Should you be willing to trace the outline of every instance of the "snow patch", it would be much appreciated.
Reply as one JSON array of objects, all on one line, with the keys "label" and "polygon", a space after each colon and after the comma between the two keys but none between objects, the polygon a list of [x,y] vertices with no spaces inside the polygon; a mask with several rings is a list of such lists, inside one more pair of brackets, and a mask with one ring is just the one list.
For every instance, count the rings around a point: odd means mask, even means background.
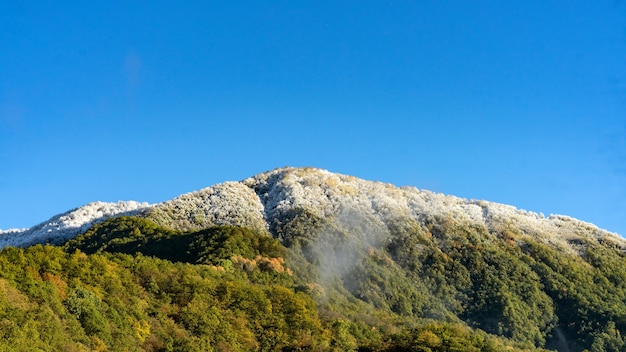
[{"label": "snow patch", "polygon": [[197,191],[185,194],[154,206],[146,215],[150,219],[161,225],[185,231],[202,229],[217,225],[225,225],[249,227],[261,231],[268,231],[263,215],[263,206],[255,193],[249,188],[238,182],[227,182]]},{"label": "snow patch", "polygon": [[0,229],[0,235],[12,233],[23,232],[27,230],[27,228],[17,229],[19,228],[13,228],[5,230]]},{"label": "snow patch", "polygon": [[8,246],[24,247],[40,243],[51,243],[56,244],[61,243],[78,235],[84,232],[92,226],[114,216],[134,215],[152,206],[147,203],[141,203],[134,201],[120,201],[116,203],[98,202],[90,203],[86,205],[55,216],[48,220],[29,229],[0,231],[0,248],[4,248]]}]

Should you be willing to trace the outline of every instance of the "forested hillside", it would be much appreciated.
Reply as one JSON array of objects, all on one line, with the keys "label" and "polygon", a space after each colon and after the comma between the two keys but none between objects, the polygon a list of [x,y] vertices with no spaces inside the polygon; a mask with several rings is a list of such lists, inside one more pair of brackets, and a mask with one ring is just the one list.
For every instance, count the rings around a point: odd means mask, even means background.
[{"label": "forested hillside", "polygon": [[0,350],[15,351],[358,351],[626,351],[626,256],[624,240],[592,225],[562,216],[544,217],[494,203],[478,202],[361,180],[314,169],[281,169],[239,182],[219,185],[121,216],[89,220],[89,226],[77,236],[46,234],[47,245],[40,244],[24,248],[7,247],[0,251]]},{"label": "forested hillside", "polygon": [[[105,221],[61,247],[39,245],[27,248],[8,248],[0,252],[1,343],[5,350],[64,350],[229,351],[266,350],[479,351],[532,350],[538,347],[599,351],[622,351],[625,345],[620,333],[625,327],[625,259],[606,247],[588,246],[585,260],[559,254],[545,245],[530,242],[522,248],[505,241],[494,241],[481,229],[458,228],[453,225],[429,229],[395,228],[392,241],[378,248],[355,248],[353,263],[339,270],[324,267],[332,263],[318,262],[321,248],[311,248],[306,237],[287,246],[261,232],[237,227],[214,227],[194,232],[173,231],[141,218],[121,217]],[[344,247],[349,239],[339,232],[329,235],[326,249]],[[302,221],[293,227],[307,228]]]}]

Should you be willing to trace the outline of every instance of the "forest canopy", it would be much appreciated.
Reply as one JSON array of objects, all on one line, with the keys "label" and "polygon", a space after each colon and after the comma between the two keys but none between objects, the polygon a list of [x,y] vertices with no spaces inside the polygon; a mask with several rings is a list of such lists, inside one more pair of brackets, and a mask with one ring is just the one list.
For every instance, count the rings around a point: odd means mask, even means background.
[{"label": "forest canopy", "polygon": [[[110,219],[60,246],[37,245],[26,248],[5,248],[0,253],[0,350],[87,351],[277,351],[527,351],[548,349],[578,351],[624,351],[626,345],[621,332],[626,330],[626,262],[623,253],[598,243],[582,243],[584,256],[566,255],[543,243],[521,238],[513,232],[491,233],[484,228],[464,226],[452,221],[434,221],[426,225],[399,223],[389,227],[389,240],[376,246],[310,214],[301,213],[276,230],[293,240],[282,242],[261,231],[236,226],[216,226],[196,231],[182,231],[160,226],[147,219],[126,216]],[[325,228],[323,232],[306,229]]]}]

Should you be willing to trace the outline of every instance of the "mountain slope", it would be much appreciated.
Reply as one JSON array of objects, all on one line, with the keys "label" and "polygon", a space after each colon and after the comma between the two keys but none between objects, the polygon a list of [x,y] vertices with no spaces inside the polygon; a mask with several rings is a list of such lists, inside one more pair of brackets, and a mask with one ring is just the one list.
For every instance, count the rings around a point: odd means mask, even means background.
[{"label": "mountain slope", "polygon": [[[306,298],[307,302],[315,302],[317,308],[308,308],[309,346],[324,350],[414,350],[452,350],[441,337],[450,333],[477,339],[475,350],[493,350],[494,343],[527,349],[545,348],[563,351],[622,351],[626,346],[622,333],[626,328],[626,242],[623,238],[576,219],[555,215],[547,217],[491,202],[468,200],[413,188],[373,182],[312,168],[280,168],[237,182],[226,182],[158,204],[120,203],[109,212],[95,211],[102,207],[95,203],[54,218],[53,225],[42,224],[29,231],[28,241],[19,242],[20,232],[1,235],[26,246],[36,240],[64,245],[65,253],[87,253],[90,258],[108,258],[131,269],[147,255],[169,263],[190,263],[197,271],[210,270],[228,274],[211,280],[230,280],[238,285],[277,285]],[[228,324],[244,327],[250,346],[263,345],[264,329],[272,326],[264,314]],[[166,310],[172,311],[189,306],[195,293]],[[324,337],[341,333],[342,348],[335,346]],[[57,266],[43,263],[36,275],[43,277]],[[252,303],[239,298],[228,309],[242,309]],[[186,329],[190,328],[179,313],[172,313],[172,320]],[[146,281],[144,289],[156,295],[163,290]],[[12,249],[0,252],[0,264],[3,254],[22,258]],[[219,293],[212,291],[196,304],[202,304]],[[294,348],[295,341],[281,340],[285,347]],[[12,281],[14,268],[3,274]],[[62,274],[70,281],[74,272]],[[103,325],[123,329],[112,322]],[[64,271],[52,270],[54,276]]]},{"label": "mountain slope", "polygon": [[232,225],[270,231],[275,235],[280,226],[298,213],[306,212],[321,218],[343,218],[347,213],[356,214],[374,228],[383,228],[395,219],[408,219],[422,223],[431,218],[450,218],[466,224],[484,226],[491,232],[501,232],[509,228],[517,229],[523,234],[568,251],[578,251],[577,243],[584,240],[607,241],[621,248],[626,248],[626,240],[615,234],[598,228],[592,224],[562,215],[551,215],[547,217],[510,206],[481,200],[477,201],[439,194],[411,187],[396,187],[390,184],[368,181],[315,168],[282,168],[260,174],[239,182],[228,182],[179,196],[175,199],[154,205],[132,201],[113,203],[95,202],[59,215],[30,229],[0,231],[0,247],[11,246],[25,246],[37,243],[62,242],[84,231],[92,225],[114,216],[134,214],[152,219],[157,223],[180,230],[201,229],[216,225]]},{"label": "mountain slope", "polygon": [[457,222],[474,226],[483,226],[490,232],[500,233],[513,228],[522,234],[571,252],[579,251],[578,243],[588,240],[599,242],[607,241],[621,248],[626,248],[626,240],[615,234],[598,228],[592,224],[562,215],[551,215],[547,218],[535,213],[517,209],[511,206],[491,202],[470,200],[435,193],[411,187],[396,187],[390,184],[362,180],[357,178],[312,168],[281,168],[254,176],[240,182],[225,183],[187,194],[170,201],[159,204],[145,212],[145,216],[160,224],[183,230],[199,229],[214,225],[239,225],[259,229],[265,228],[276,235],[282,224],[288,222],[297,214],[304,212],[320,218],[346,220],[352,215],[359,217],[359,222],[365,222],[364,227],[384,230],[390,223],[398,219],[409,219],[423,224],[432,218],[449,218]]},{"label": "mountain slope", "polygon": [[150,207],[149,203],[141,203],[133,201],[111,203],[101,202],[97,201],[55,216],[46,221],[28,229],[0,231],[0,248],[11,246],[23,247],[41,243],[61,243],[76,236],[77,235],[84,232],[93,225],[115,216],[136,214]]},{"label": "mountain slope", "polygon": [[[279,255],[289,251],[276,240],[251,230],[225,226],[183,234],[177,244],[187,243],[189,249],[199,249],[192,256],[209,264],[189,264],[180,251],[184,246],[170,246],[176,235],[173,230],[156,226],[148,221],[134,217],[119,217],[95,225],[86,235],[77,237],[69,246],[85,247],[89,253],[52,246],[32,246],[28,248],[8,248],[0,252],[0,350],[39,351],[278,351],[463,351],[484,352],[542,350],[533,348],[521,349],[516,342],[484,333],[458,322],[435,321],[431,319],[403,318],[375,307],[344,292],[325,291],[317,286],[304,284],[296,274],[285,268],[286,262]],[[119,241],[129,237],[140,252],[134,255],[122,254],[133,250]],[[141,255],[142,251],[156,253],[175,261]],[[96,250],[98,239],[103,247]]]}]

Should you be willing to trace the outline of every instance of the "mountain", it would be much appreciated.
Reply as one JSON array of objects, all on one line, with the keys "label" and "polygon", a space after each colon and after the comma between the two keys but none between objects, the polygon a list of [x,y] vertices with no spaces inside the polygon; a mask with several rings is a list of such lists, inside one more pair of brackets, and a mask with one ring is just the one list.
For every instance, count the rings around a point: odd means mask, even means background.
[{"label": "mountain", "polygon": [[142,203],[131,201],[114,203],[98,202],[90,203],[86,205],[55,216],[47,221],[28,229],[24,229],[0,230],[0,248],[11,246],[19,246],[23,247],[41,243],[61,243],[85,231],[93,225],[115,216],[128,215],[133,215],[151,206],[147,203]]},{"label": "mountain", "polygon": [[[4,340],[16,345],[25,341],[56,341],[40,345],[68,350],[195,350],[265,350],[498,351],[502,350],[623,351],[626,347],[622,332],[626,330],[626,239],[585,222],[561,215],[545,216],[506,205],[442,195],[412,187],[400,187],[312,168],[280,168],[239,181],[219,184],[157,204],[130,202],[106,203],[98,202],[61,214],[30,229],[0,232],[0,304],[0,325],[7,327]],[[53,331],[50,336],[36,331]]]},{"label": "mountain", "polygon": [[578,243],[585,240],[608,241],[624,248],[626,241],[618,235],[599,228],[592,224],[562,215],[551,215],[547,218],[537,213],[517,209],[512,206],[480,200],[469,200],[410,187],[396,187],[390,184],[368,181],[315,168],[281,168],[251,177],[240,182],[227,182],[189,193],[156,205],[132,201],[115,203],[95,202],[56,216],[29,229],[0,231],[0,247],[11,246],[26,246],[38,243],[61,243],[85,231],[94,224],[115,216],[126,215],[135,215],[152,219],[158,224],[181,230],[201,229],[216,225],[234,225],[269,231],[277,237],[280,224],[291,221],[296,214],[307,213],[323,218],[341,220],[349,213],[359,217],[358,221],[365,221],[370,228],[381,228],[398,219],[405,219],[425,223],[435,218],[447,218],[471,226],[483,226],[490,232],[501,232],[506,227],[512,227],[533,238],[570,252],[577,251]]}]

